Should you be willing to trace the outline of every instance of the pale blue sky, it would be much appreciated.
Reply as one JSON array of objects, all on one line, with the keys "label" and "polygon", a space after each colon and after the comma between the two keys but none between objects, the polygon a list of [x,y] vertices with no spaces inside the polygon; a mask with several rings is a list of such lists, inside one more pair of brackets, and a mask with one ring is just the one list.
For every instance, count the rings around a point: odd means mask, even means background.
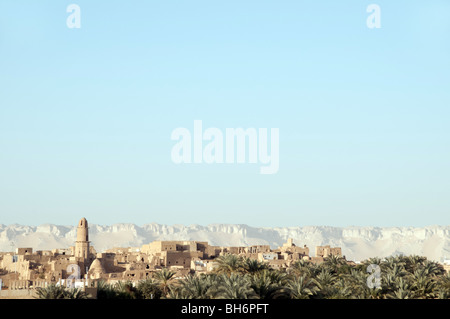
[{"label": "pale blue sky", "polygon": [[[443,0],[415,1],[367,1],[361,0],[325,1],[275,0],[179,1],[32,1],[9,0],[0,2],[0,223],[37,225],[42,223],[75,224],[83,215],[93,224],[111,224],[119,222],[181,224],[235,223],[256,226],[350,225],[401,226],[449,225],[450,198],[450,2]],[[259,164],[229,165],[176,165],[171,162],[171,131],[178,127],[192,128],[195,119],[202,119],[204,127],[280,128],[280,169],[276,175],[259,175]],[[368,29],[366,8],[371,2],[381,6],[381,29]],[[81,7],[81,29],[68,29],[66,7],[73,2]]]}]

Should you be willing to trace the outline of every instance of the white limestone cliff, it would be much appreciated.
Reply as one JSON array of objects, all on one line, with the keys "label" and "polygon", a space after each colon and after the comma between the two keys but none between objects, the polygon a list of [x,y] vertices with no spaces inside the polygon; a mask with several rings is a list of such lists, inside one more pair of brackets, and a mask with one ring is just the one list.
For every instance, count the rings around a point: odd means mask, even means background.
[{"label": "white limestone cliff", "polygon": [[[108,226],[98,225],[91,225],[89,230],[91,243],[98,252],[114,247],[137,247],[155,240],[187,240],[208,241],[211,245],[226,246],[245,246],[257,244],[267,244],[274,248],[281,246],[289,238],[293,238],[295,243],[302,246],[306,244],[310,249],[311,255],[314,255],[314,247],[320,245],[341,246],[344,255],[350,260],[363,260],[374,256],[383,257],[399,254],[409,255],[413,254],[425,256],[433,260],[441,261],[450,257],[450,226],[430,226],[417,228],[411,227],[341,227],[319,226],[289,227],[259,228],[246,225],[212,224],[207,226],[197,225],[162,225],[153,223],[140,226],[129,224],[117,224]],[[56,248],[66,248],[74,245],[76,233],[76,226],[61,226],[48,224],[36,226],[15,225],[0,225],[0,251],[11,251],[13,247],[31,247],[35,250],[48,250]]]}]

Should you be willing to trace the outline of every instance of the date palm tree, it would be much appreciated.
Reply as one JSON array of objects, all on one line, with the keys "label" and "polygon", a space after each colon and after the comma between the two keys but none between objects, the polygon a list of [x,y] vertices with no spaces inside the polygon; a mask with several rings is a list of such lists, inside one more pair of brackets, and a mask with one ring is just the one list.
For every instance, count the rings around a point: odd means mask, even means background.
[{"label": "date palm tree", "polygon": [[387,298],[390,299],[411,299],[412,297],[411,291],[400,288],[387,295]]},{"label": "date palm tree", "polygon": [[104,280],[100,280],[97,284],[97,299],[113,299],[117,297],[117,293],[113,287],[105,281]]},{"label": "date palm tree", "polygon": [[241,272],[242,270],[242,262],[243,262],[242,258],[236,255],[232,254],[227,254],[216,258],[217,266],[215,269],[215,272],[220,274],[224,273],[229,275],[232,273],[237,272]]},{"label": "date palm tree", "polygon": [[333,293],[333,286],[336,282],[337,280],[337,276],[330,271],[332,270],[325,268],[323,268],[319,274],[314,278],[314,281],[318,289],[318,293],[317,293],[320,298],[325,298]]},{"label": "date palm tree", "polygon": [[287,276],[277,271],[264,270],[256,273],[249,277],[250,285],[260,299],[278,299],[288,297],[288,292],[285,286],[287,282],[286,277]]},{"label": "date palm tree", "polygon": [[408,275],[408,273],[403,265],[404,264],[398,263],[400,264],[395,264],[391,269],[390,267],[386,269],[386,273],[396,278],[403,277],[407,275]]},{"label": "date palm tree", "polygon": [[137,289],[136,289],[131,281],[118,281],[113,287],[118,299],[137,299]]},{"label": "date palm tree", "polygon": [[178,288],[180,296],[184,299],[209,299],[211,296],[210,290],[214,285],[215,282],[212,276],[203,275],[197,276],[190,275],[179,281],[179,288]]},{"label": "date palm tree", "polygon": [[286,286],[290,278],[286,271],[277,270],[275,271],[268,271],[266,272],[269,277],[270,277],[272,282],[275,282],[282,286]]},{"label": "date palm tree", "polygon": [[335,284],[327,289],[327,292],[325,296],[326,299],[346,299],[353,298],[352,291],[350,287],[344,279],[340,278],[341,279],[337,280]]},{"label": "date palm tree", "polygon": [[339,268],[347,264],[345,259],[343,257],[334,255],[332,255],[327,257],[326,258],[325,256],[323,265],[328,268],[334,273],[338,273]]},{"label": "date palm tree", "polygon": [[291,299],[308,299],[312,296],[319,290],[314,281],[305,275],[301,276],[295,277],[287,283],[287,288]]},{"label": "date palm tree", "polygon": [[130,299],[130,296],[125,293],[124,290],[124,284],[121,282],[114,284],[107,283],[106,281],[102,280],[100,280],[97,285],[97,299]]},{"label": "date palm tree", "polygon": [[402,277],[401,277],[397,279],[396,284],[396,289],[392,292],[388,294],[387,293],[387,298],[390,299],[410,299],[414,297],[414,296],[410,289],[410,285],[408,284],[407,280]]},{"label": "date palm tree", "polygon": [[57,286],[53,284],[47,287],[43,288],[39,287],[36,291],[36,297],[39,299],[88,299],[88,295],[85,292],[78,288],[71,289],[67,289],[61,286]]},{"label": "date palm tree", "polygon": [[385,294],[393,293],[397,289],[398,283],[399,278],[405,278],[410,275],[405,268],[405,263],[403,262],[397,257],[395,260],[389,261],[387,266],[383,267],[382,265],[383,272],[382,270],[382,277],[381,281],[382,289],[382,293]]},{"label": "date palm tree", "polygon": [[243,276],[237,273],[233,273],[230,275],[222,274],[217,277],[218,285],[212,294],[215,298],[222,299],[256,299],[257,297],[256,293],[251,287],[249,280],[247,280],[247,276]]},{"label": "date palm tree", "polygon": [[36,295],[38,299],[65,299],[65,290],[63,287],[55,285],[56,284],[52,284],[44,288],[40,287],[36,289]]},{"label": "date palm tree", "polygon": [[317,285],[320,289],[326,286],[330,286],[334,284],[336,281],[337,280],[336,275],[335,275],[329,270],[325,268],[316,276],[315,280]]},{"label": "date palm tree", "polygon": [[428,270],[424,267],[416,270],[412,276],[412,280],[413,284],[412,284],[411,288],[414,292],[420,298],[436,298],[436,290],[437,286],[436,281],[434,281],[432,277],[428,274]]},{"label": "date palm tree", "polygon": [[446,272],[443,266],[438,263],[433,261],[426,260],[423,262],[423,266],[426,270],[426,273],[431,276],[441,276],[445,274]]},{"label": "date palm tree", "polygon": [[[401,299],[414,298],[441,298],[448,299],[450,295],[450,274],[445,272],[441,265],[420,256],[392,256],[385,259],[372,258],[359,265],[349,265],[344,258],[328,256],[323,263],[317,264],[303,259],[295,262],[286,270],[274,270],[265,263],[245,257],[229,254],[217,258],[218,267],[212,273],[186,277],[175,281],[175,273],[166,268],[154,274],[153,278],[138,283],[137,287],[126,282],[114,285],[100,281],[98,285],[98,298],[155,298],[210,299],[215,298],[238,299],[256,298],[263,299],[295,298],[304,299],[362,298],[367,299],[397,298]],[[82,294],[73,292],[73,296],[62,287],[53,286],[39,292],[40,298],[84,298]],[[378,264],[381,268],[381,288],[369,288],[367,281],[370,275],[366,270],[369,264]]]},{"label": "date palm tree", "polygon": [[260,272],[271,268],[269,266],[267,263],[258,261],[259,260],[248,258],[244,258],[241,262],[241,267],[244,272],[247,273],[254,274],[252,273]]},{"label": "date palm tree", "polygon": [[446,299],[450,298],[450,271],[445,274],[441,276],[437,279],[437,288],[438,298],[442,299]]},{"label": "date palm tree", "polygon": [[299,271],[303,271],[311,265],[309,264],[311,264],[309,260],[301,259],[298,260],[292,263],[290,269],[293,271],[297,270]]},{"label": "date palm tree", "polygon": [[172,271],[167,268],[163,268],[155,273],[154,276],[158,283],[163,295],[165,296],[168,292],[169,291],[175,275],[176,273]]},{"label": "date palm tree", "polygon": [[390,256],[386,258],[385,259],[380,265],[383,271],[387,271],[388,269],[392,269],[396,266],[401,268],[401,269],[405,270],[406,262],[403,260],[406,260],[402,257],[396,256]]},{"label": "date palm tree", "polygon": [[391,292],[396,289],[396,281],[398,277],[395,276],[391,273],[383,273],[381,283],[383,292],[386,293]]},{"label": "date palm tree", "polygon": [[351,293],[352,298],[363,299],[382,299],[382,289],[374,287],[375,288],[369,288],[367,281],[369,274],[362,269],[352,268],[349,275],[341,276],[341,278],[345,283]]},{"label": "date palm tree", "polygon": [[364,265],[367,266],[371,264],[380,265],[380,267],[382,263],[382,259],[378,257],[373,257],[368,259],[363,262]]},{"label": "date palm tree", "polygon": [[436,291],[436,295],[437,299],[450,299],[450,290],[448,289],[441,288],[437,288]]},{"label": "date palm tree", "polygon": [[77,288],[73,289],[70,289],[66,290],[64,299],[88,299],[89,297],[89,295],[81,289]]},{"label": "date palm tree", "polygon": [[423,265],[426,260],[426,257],[414,255],[410,255],[412,256],[402,257],[406,264],[405,267],[408,272],[412,273]]},{"label": "date palm tree", "polygon": [[300,259],[291,264],[290,268],[289,269],[289,273],[294,274],[292,275],[298,276],[305,275],[309,277],[314,277],[319,271],[318,267],[314,264],[309,261],[304,259]]},{"label": "date palm tree", "polygon": [[190,299],[188,298],[182,294],[179,288],[180,287],[171,287],[173,288],[167,293],[167,295],[160,297],[163,299]]},{"label": "date palm tree", "polygon": [[137,290],[138,298],[141,299],[160,299],[162,294],[162,290],[159,287],[159,282],[152,278],[147,279],[139,282],[137,286]]}]

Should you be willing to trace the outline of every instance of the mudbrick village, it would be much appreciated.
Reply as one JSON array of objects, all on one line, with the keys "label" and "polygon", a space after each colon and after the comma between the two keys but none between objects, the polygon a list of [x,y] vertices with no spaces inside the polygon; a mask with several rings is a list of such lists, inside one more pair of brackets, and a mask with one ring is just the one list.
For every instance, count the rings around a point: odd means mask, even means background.
[{"label": "mudbrick village", "polygon": [[96,298],[99,282],[111,284],[126,282],[135,285],[140,282],[153,277],[157,273],[169,269],[173,274],[173,279],[182,279],[189,275],[207,274],[213,272],[218,265],[217,261],[221,256],[234,255],[251,260],[255,260],[269,268],[281,270],[289,268],[292,264],[303,260],[313,264],[322,264],[327,257],[334,256],[338,257],[349,265],[355,265],[354,261],[347,261],[343,255],[340,247],[320,246],[315,247],[315,256],[310,256],[310,249],[305,245],[297,246],[291,238],[279,248],[273,249],[268,245],[256,245],[245,247],[231,247],[213,246],[201,241],[155,241],[140,247],[120,247],[109,249],[103,252],[96,252],[95,248],[90,244],[88,221],[84,217],[78,223],[76,239],[72,247],[49,250],[41,250],[33,251],[32,247],[16,248],[16,252],[0,252],[0,298],[31,298],[36,297],[36,292],[41,288],[52,286],[75,288],[84,292],[92,298]]}]

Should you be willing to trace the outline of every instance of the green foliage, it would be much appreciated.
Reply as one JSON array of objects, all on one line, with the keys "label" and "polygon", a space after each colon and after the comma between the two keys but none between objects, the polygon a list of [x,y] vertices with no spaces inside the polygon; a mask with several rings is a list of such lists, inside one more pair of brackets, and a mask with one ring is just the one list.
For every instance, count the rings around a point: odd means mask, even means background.
[{"label": "green foliage", "polygon": [[219,257],[216,259],[217,265],[216,269],[215,267],[215,272],[219,274],[226,274],[230,275],[231,273],[242,272],[243,268],[243,258],[239,256],[232,254],[228,254]]},{"label": "green foliage", "polygon": [[270,269],[270,268],[267,263],[259,261],[255,259],[248,258],[244,258],[241,263],[242,265],[241,267],[243,272],[246,273],[254,274],[260,272]]},{"label": "green foliage", "polygon": [[[306,260],[295,261],[287,270],[276,270],[269,267],[267,263],[235,255],[228,254],[217,258],[217,267],[213,273],[187,276],[181,279],[174,279],[174,273],[168,269],[163,269],[155,273],[154,278],[139,282],[136,287],[128,283],[112,285],[99,282],[98,298],[120,298],[157,299],[161,298],[178,299],[274,299],[286,298],[297,299],[412,299],[450,299],[450,275],[446,273],[441,265],[420,256],[394,256],[383,259],[379,258],[372,258],[358,265],[350,264],[344,259],[340,257],[327,257],[322,264],[315,264]],[[371,264],[379,265],[381,270],[381,287],[375,288],[369,288],[367,281],[370,275],[366,268]],[[47,292],[49,296],[60,297],[57,287]]]},{"label": "green foliage", "polygon": [[118,293],[113,285],[109,284],[102,280],[100,280],[97,285],[97,299],[118,299],[119,297]]},{"label": "green foliage", "polygon": [[271,271],[267,269],[262,271],[255,273],[251,276],[247,277],[249,279],[250,285],[260,300],[261,299],[281,299],[288,298],[289,292],[287,285],[289,281],[287,276],[283,273],[276,271]]},{"label": "green foliage", "polygon": [[114,284],[109,284],[103,281],[99,281],[98,284],[97,298],[100,299],[137,299],[137,289],[133,285],[131,281],[124,282],[120,281]]},{"label": "green foliage", "polygon": [[66,288],[52,284],[47,287],[43,288],[37,288],[36,295],[38,299],[88,299],[88,295],[83,291],[77,288],[73,289]]},{"label": "green foliage", "polygon": [[150,278],[139,282],[137,286],[137,298],[140,299],[160,299],[162,295],[162,291],[159,284],[156,280]]},{"label": "green foliage", "polygon": [[299,277],[295,277],[290,280],[287,286],[288,291],[290,299],[308,299],[312,296],[316,294],[319,289],[316,284],[315,281],[307,277],[307,274]]},{"label": "green foliage", "polygon": [[161,290],[163,295],[166,295],[171,289],[171,285],[174,279],[174,277],[176,273],[172,271],[167,268],[164,268],[154,274],[155,278],[158,283],[159,287]]},{"label": "green foliage", "polygon": [[197,276],[190,275],[179,281],[177,286],[172,288],[171,294],[169,294],[168,298],[173,299],[209,299],[213,296],[211,295],[212,289],[216,283],[216,275],[203,275]]},{"label": "green foliage", "polygon": [[244,276],[238,273],[231,273],[230,275],[224,274],[218,276],[216,280],[217,285],[212,292],[212,297],[219,299],[254,299],[258,297],[255,292],[252,288],[247,276],[245,274]]}]

